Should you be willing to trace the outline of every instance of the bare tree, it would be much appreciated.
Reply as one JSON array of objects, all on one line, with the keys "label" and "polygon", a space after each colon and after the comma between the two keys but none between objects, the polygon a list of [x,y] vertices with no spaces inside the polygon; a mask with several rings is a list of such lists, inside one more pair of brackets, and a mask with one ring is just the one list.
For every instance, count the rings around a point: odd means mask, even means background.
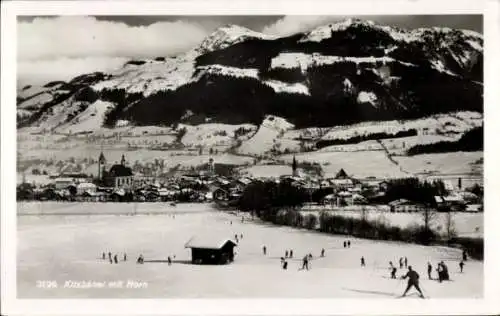
[{"label": "bare tree", "polygon": [[368,219],[368,211],[367,207],[363,205],[361,208],[361,221],[364,223],[366,223]]},{"label": "bare tree", "polygon": [[436,219],[437,215],[436,211],[432,208],[430,206],[426,205],[421,215],[422,217],[424,230],[426,231],[430,231],[431,230],[431,226],[434,222]]},{"label": "bare tree", "polygon": [[455,224],[453,214],[451,210],[450,210],[446,213],[446,217],[445,226],[448,240],[449,240],[456,236]]}]

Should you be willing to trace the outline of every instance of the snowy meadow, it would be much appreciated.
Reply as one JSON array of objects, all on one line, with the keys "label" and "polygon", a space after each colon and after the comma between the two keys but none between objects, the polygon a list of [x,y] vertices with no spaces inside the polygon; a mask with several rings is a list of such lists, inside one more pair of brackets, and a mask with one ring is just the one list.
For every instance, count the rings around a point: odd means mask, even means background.
[{"label": "snowy meadow", "polygon": [[[406,281],[390,279],[389,260],[396,264],[401,257],[407,257],[409,264],[420,274],[422,290],[426,296],[433,298],[480,298],[483,294],[483,262],[469,259],[465,264],[464,272],[460,274],[458,264],[461,259],[461,250],[452,248],[367,240],[326,234],[264,223],[241,214],[216,211],[206,204],[180,204],[174,207],[161,203],[144,204],[124,203],[18,203],[17,294],[19,298],[275,298],[387,298],[399,296],[405,289]],[[193,235],[216,235],[223,239],[243,235],[235,249],[236,257],[232,264],[220,266],[192,265],[190,250],[183,247]],[[441,283],[427,278],[426,269],[428,261],[435,267],[441,260],[448,265],[451,280]],[[300,270],[302,257],[310,252],[313,256],[310,271]],[[288,270],[281,269],[280,258],[293,248],[294,257],[288,260]],[[102,252],[117,254],[119,262],[114,264],[102,259]],[[140,253],[144,256],[145,264],[135,264]],[[352,244],[351,248],[344,248],[342,244],[348,238]],[[175,259],[170,267],[166,261],[168,255]],[[360,267],[360,257],[365,257],[366,267]],[[398,277],[408,271],[404,268],[397,271]],[[264,244],[268,248],[265,256],[262,251]],[[320,257],[321,249],[325,249],[325,257]],[[417,296],[410,290],[409,298]],[[122,260],[126,252],[128,261]],[[433,271],[433,279],[438,274]]]}]

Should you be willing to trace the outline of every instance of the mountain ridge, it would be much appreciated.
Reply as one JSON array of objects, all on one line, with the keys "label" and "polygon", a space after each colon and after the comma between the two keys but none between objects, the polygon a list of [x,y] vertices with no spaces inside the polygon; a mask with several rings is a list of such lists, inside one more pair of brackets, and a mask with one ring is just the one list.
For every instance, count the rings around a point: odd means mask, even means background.
[{"label": "mountain ridge", "polygon": [[[92,117],[94,122],[87,128],[90,132],[103,126],[114,127],[118,123],[136,125],[163,125],[211,121],[233,124],[260,123],[267,113],[283,117],[299,127],[316,126],[332,126],[365,121],[414,118],[432,114],[460,110],[482,111],[482,80],[483,40],[480,34],[472,31],[443,28],[427,28],[404,30],[367,21],[349,19],[335,23],[317,27],[312,30],[283,37],[271,36],[233,25],[226,25],[213,32],[196,47],[180,55],[146,60],[131,60],[120,69],[110,74],[98,73],[80,75],[66,83],[58,82],[43,88],[28,88],[18,90],[18,127],[37,127],[43,130],[56,131],[59,127],[78,124],[81,120]],[[106,103],[106,111],[95,110]],[[185,120],[187,112],[194,113]]]}]

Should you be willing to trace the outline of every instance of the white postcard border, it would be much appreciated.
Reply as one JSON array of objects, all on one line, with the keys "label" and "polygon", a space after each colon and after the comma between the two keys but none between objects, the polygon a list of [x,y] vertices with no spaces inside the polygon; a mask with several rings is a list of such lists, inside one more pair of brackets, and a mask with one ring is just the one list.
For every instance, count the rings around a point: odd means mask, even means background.
[{"label": "white postcard border", "polygon": [[[500,285],[500,260],[498,251],[500,212],[496,209],[500,203],[500,169],[497,164],[500,159],[497,138],[500,134],[499,61],[500,54],[499,7],[498,1],[436,1],[399,1],[395,0],[375,1],[354,0],[342,1],[314,1],[314,6],[308,1],[213,1],[189,0],[164,2],[148,1],[104,1],[70,2],[21,1],[2,3],[1,108],[1,229],[2,262],[1,267],[2,312],[9,315],[24,314],[35,315],[39,314],[62,315],[114,314],[125,315],[133,314],[208,315],[260,314],[264,315],[375,314],[397,315],[436,314],[488,314],[500,312]],[[264,299],[226,299],[184,300],[180,299],[122,300],[87,299],[69,300],[16,300],[16,206],[15,193],[16,171],[16,126],[15,122],[16,84],[16,15],[96,15],[100,14],[113,15],[193,15],[197,14],[220,15],[274,14],[319,15],[402,14],[439,14],[484,14],[485,57],[486,61],[484,83],[485,151],[484,168],[485,182],[485,259],[484,263],[485,279],[484,299],[375,300],[357,299]]]}]

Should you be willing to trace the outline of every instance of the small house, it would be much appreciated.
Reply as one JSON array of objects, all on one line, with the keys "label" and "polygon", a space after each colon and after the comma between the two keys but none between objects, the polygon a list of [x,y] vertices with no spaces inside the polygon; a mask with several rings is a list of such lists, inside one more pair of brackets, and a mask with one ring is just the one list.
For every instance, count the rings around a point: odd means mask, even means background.
[{"label": "small house", "polygon": [[221,188],[216,188],[215,190],[211,191],[213,200],[220,201],[228,200],[229,196],[229,193],[225,190]]},{"label": "small house", "polygon": [[400,199],[392,201],[389,203],[390,211],[393,212],[414,212],[423,211],[425,208],[425,206],[421,204],[410,201],[406,199]]},{"label": "small house", "polygon": [[194,236],[185,244],[185,248],[190,248],[192,253],[192,264],[226,264],[234,261],[234,248],[237,244],[230,239],[219,238],[209,235],[205,236]]},{"label": "small house", "polygon": [[87,182],[82,182],[84,183],[79,183],[76,187],[78,196],[79,195],[83,195],[85,192],[94,193],[97,191],[97,187],[95,184]]}]

